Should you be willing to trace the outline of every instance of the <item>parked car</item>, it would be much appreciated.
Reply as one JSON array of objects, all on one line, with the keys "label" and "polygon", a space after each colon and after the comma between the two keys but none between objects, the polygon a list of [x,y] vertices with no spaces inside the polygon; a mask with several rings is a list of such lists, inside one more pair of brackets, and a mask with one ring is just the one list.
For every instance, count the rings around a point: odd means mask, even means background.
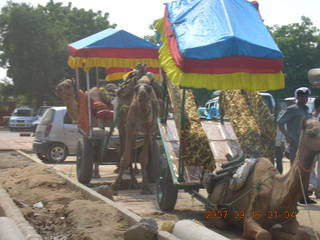
[{"label": "parked car", "polygon": [[[309,109],[309,113],[312,113],[314,110],[314,103],[315,97],[309,97],[308,100],[309,101],[305,104],[307,105]],[[285,98],[284,100],[287,106],[289,106],[295,104],[296,100],[294,97],[287,97],[289,98]]]},{"label": "parked car", "polygon": [[34,112],[32,108],[27,106],[22,106],[24,107],[19,107],[15,109],[9,119],[9,127],[11,131],[18,129],[31,129],[32,127],[32,123],[34,119]]},{"label": "parked car", "polygon": [[45,162],[61,163],[65,160],[68,155],[75,155],[77,143],[80,136],[77,125],[73,124],[69,117],[67,113],[66,107],[51,107],[46,111],[41,119],[39,124],[36,129],[35,136],[33,143],[33,150],[37,155],[39,159]]},{"label": "parked car", "polygon": [[[215,116],[219,116],[219,96],[220,92],[216,91],[215,90],[215,94],[218,95],[212,99],[210,99],[205,105],[205,107],[209,113],[214,113],[209,115]],[[260,92],[259,93],[259,94],[264,102],[268,107],[271,113],[274,114],[275,110],[275,101],[273,97],[270,93]]]},{"label": "parked car", "polygon": [[44,114],[46,110],[52,107],[53,106],[41,106],[37,111],[37,113],[36,113],[34,121],[32,123],[32,127],[34,133],[36,129],[40,122],[41,118]]}]

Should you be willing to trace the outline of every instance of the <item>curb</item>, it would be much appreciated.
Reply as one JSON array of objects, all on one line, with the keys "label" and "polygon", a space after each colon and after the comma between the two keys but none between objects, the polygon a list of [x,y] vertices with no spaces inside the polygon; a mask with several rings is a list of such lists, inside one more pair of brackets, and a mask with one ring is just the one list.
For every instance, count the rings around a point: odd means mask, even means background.
[{"label": "curb", "polygon": [[35,230],[24,217],[20,210],[15,204],[12,200],[7,192],[0,186],[0,204],[6,216],[7,217],[12,219],[15,223],[25,238],[23,239],[32,240],[40,240],[43,238],[38,234],[37,234]]},{"label": "curb", "polygon": [[[143,218],[138,215],[128,210],[123,204],[117,203],[107,198],[93,190],[82,184],[67,176],[60,172],[56,171],[54,172],[69,182],[75,190],[80,190],[88,199],[95,200],[100,200],[112,207],[116,209],[117,211],[133,225],[138,223],[138,222]],[[168,232],[163,231],[159,231],[158,234],[158,239],[161,240],[181,240],[172,234]],[[33,158],[21,151],[17,150],[15,151],[22,155],[35,162],[45,165],[42,161]]]}]

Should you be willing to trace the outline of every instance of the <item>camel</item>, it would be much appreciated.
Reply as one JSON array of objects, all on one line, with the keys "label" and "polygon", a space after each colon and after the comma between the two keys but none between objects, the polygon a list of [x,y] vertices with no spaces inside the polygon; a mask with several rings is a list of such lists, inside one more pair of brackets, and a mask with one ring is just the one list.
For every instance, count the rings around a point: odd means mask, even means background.
[{"label": "camel", "polygon": [[[132,162],[133,156],[133,151],[136,147],[135,140],[139,132],[143,132],[144,136],[143,148],[141,153],[140,162],[142,169],[142,194],[152,194],[147,178],[147,167],[149,160],[151,144],[157,128],[157,117],[159,116],[160,106],[158,96],[161,92],[155,85],[153,79],[144,74],[146,73],[145,66],[139,66],[139,70],[131,75],[131,80],[127,81],[126,87],[122,87],[118,92],[119,106],[121,110],[119,123],[118,127],[120,136],[120,150],[121,158],[119,168],[119,173],[115,183],[113,185],[114,190],[118,189],[121,182],[124,171],[129,167]],[[131,184],[134,188],[137,182],[134,175],[131,170]]]},{"label": "camel", "polygon": [[[76,100],[75,86],[74,88],[75,81],[70,79],[65,79],[56,86],[55,94],[63,101],[67,108],[67,113],[73,122],[77,122],[78,116],[78,104]],[[99,102],[102,102],[111,109],[113,108],[111,102],[115,94],[117,87],[113,84],[106,84],[105,88],[101,89],[97,87],[92,88],[85,93],[92,99]],[[94,164],[93,177],[100,177],[99,171],[98,164]],[[97,121],[94,117],[92,125],[94,126],[99,125]]]},{"label": "camel", "polygon": [[[77,121],[78,113],[78,104],[76,100],[74,82],[75,81],[70,79],[66,79],[62,81],[56,86],[55,94],[63,101],[67,108],[67,114],[68,112],[70,118],[75,122]],[[117,87],[113,84],[108,84],[103,88],[94,87],[90,89],[85,93],[92,99],[99,102],[103,102],[106,105],[112,110],[113,106],[110,101],[112,101],[116,91],[117,91]]]},{"label": "camel", "polygon": [[[278,172],[267,158],[258,158],[243,187],[236,191],[228,190],[229,178],[219,182],[215,185],[211,191],[207,189],[209,193],[208,197],[211,202],[222,206],[229,206],[224,210],[210,210],[208,218],[213,218],[213,224],[219,227],[225,227],[230,223],[243,226],[243,235],[248,238],[261,240],[278,239],[309,239],[310,237],[305,230],[299,224],[295,217],[297,210],[297,202],[301,197],[304,189],[308,184],[310,172],[312,168],[315,156],[320,150],[320,122],[313,120],[303,120],[297,156],[294,164],[286,175],[279,174]],[[301,187],[300,178],[301,177],[303,188]],[[233,203],[230,205],[226,205],[226,203]]]},{"label": "camel", "polygon": [[55,93],[63,102],[66,106],[67,108],[67,113],[74,123],[75,122],[77,121],[78,113],[78,105],[75,97],[74,86],[74,81],[70,79],[65,79],[56,86]]}]

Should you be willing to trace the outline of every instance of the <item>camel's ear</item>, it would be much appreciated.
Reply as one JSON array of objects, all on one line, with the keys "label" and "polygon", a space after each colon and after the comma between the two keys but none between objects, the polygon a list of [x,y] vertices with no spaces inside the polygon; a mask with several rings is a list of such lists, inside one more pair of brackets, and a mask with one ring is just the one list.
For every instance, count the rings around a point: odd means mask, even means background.
[{"label": "camel's ear", "polygon": [[306,124],[307,126],[306,121],[307,121],[306,118],[303,118],[302,120],[301,129],[304,130],[306,129]]}]

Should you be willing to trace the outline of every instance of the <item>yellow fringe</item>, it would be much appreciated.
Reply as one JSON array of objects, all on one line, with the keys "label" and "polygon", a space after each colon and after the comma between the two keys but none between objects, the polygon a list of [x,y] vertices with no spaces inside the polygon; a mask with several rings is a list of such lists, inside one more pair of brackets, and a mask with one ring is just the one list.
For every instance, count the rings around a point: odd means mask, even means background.
[{"label": "yellow fringe", "polygon": [[83,68],[83,70],[87,72],[88,71],[93,67],[102,67],[109,68],[113,67],[132,68],[136,67],[137,64],[142,63],[147,64],[148,67],[156,68],[160,67],[158,59],[144,58],[139,58],[133,59],[135,58],[130,59],[126,58],[89,58],[75,57],[69,56],[68,61],[68,65],[72,68]]}]

